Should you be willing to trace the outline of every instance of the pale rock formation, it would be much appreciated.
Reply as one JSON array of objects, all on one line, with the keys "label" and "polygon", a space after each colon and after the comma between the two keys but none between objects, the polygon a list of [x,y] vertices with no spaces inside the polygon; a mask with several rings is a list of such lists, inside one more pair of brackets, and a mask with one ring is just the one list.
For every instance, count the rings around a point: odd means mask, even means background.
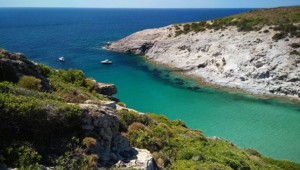
[{"label": "pale rock formation", "polygon": [[[299,38],[291,37],[277,41],[272,40],[272,36],[277,32],[267,27],[262,28],[261,31],[239,32],[236,27],[228,27],[227,29],[215,31],[207,29],[203,32],[183,34],[176,37],[174,24],[166,27],[141,31],[133,34],[118,41],[114,42],[105,48],[116,51],[143,55],[147,58],[159,63],[166,64],[170,66],[185,70],[187,74],[196,76],[207,82],[218,85],[223,86],[242,89],[255,94],[273,94],[287,96],[300,99],[300,57],[296,55],[289,55],[293,49],[290,44],[300,42]],[[269,33],[262,32],[268,29]]]}]

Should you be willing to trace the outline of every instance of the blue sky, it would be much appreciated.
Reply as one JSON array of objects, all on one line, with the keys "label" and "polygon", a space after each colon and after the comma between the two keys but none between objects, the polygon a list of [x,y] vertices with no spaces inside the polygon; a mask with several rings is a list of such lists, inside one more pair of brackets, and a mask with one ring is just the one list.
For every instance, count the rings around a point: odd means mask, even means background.
[{"label": "blue sky", "polygon": [[300,5],[300,0],[0,0],[0,7],[72,7],[95,8],[267,8],[272,7],[285,6]]}]

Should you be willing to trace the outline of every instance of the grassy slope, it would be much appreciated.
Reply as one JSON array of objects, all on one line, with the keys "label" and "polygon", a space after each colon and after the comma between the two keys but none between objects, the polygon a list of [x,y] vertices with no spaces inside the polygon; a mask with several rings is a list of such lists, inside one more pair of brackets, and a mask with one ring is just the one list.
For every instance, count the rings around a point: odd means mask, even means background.
[{"label": "grassy slope", "polygon": [[215,30],[224,29],[229,26],[237,26],[239,31],[254,31],[254,30],[258,31],[265,26],[273,26],[269,28],[279,32],[280,37],[274,37],[275,40],[281,39],[288,36],[293,36],[300,37],[300,25],[299,27],[300,19],[300,6],[296,6],[294,7],[283,7],[271,9],[266,9],[252,10],[244,13],[222,18],[216,19],[209,22],[201,21],[203,22],[198,22],[175,25],[175,36],[178,36],[182,34],[186,34],[190,32],[199,32],[203,31],[207,29],[211,29]]},{"label": "grassy slope", "polygon": [[[66,104],[70,102],[79,103],[88,99],[99,100],[109,100],[94,91],[94,82],[85,78],[82,72],[77,70],[57,71],[45,66],[40,65],[39,69],[50,81],[53,92],[44,92],[37,89],[33,89],[29,86],[23,87],[19,84],[14,84],[7,82],[0,82],[0,117],[1,121],[0,128],[0,163],[4,163],[12,167],[18,167],[32,169],[37,169],[39,164],[43,164],[56,167],[63,170],[65,166],[71,169],[93,169],[96,161],[96,157],[83,151],[82,140],[85,138],[80,129],[81,112],[78,106]],[[126,110],[119,111],[120,123],[120,130],[127,138],[133,146],[149,149],[159,166],[174,169],[294,169],[300,169],[300,165],[285,161],[279,161],[264,157],[254,150],[244,150],[238,148],[228,141],[217,139],[209,139],[204,136],[201,131],[188,129],[182,121],[170,121],[164,116],[152,114],[142,115]]]}]

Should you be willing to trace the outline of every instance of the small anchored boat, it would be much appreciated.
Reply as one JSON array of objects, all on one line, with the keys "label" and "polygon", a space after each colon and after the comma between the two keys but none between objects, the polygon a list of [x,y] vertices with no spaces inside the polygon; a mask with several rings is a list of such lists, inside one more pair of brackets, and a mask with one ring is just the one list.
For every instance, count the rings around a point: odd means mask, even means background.
[{"label": "small anchored boat", "polygon": [[64,62],[65,60],[65,58],[63,56],[58,58],[60,60],[58,61]]},{"label": "small anchored boat", "polygon": [[112,61],[111,61],[107,59],[104,60],[100,62],[103,64],[112,64]]}]

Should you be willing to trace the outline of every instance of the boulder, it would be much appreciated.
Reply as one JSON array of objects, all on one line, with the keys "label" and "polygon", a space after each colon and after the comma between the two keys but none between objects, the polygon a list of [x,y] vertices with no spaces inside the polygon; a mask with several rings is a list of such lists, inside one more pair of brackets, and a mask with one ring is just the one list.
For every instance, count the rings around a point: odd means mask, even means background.
[{"label": "boulder", "polygon": [[117,89],[115,85],[113,84],[107,84],[101,83],[97,83],[96,91],[101,94],[109,96],[113,96],[112,95],[117,93]]}]

